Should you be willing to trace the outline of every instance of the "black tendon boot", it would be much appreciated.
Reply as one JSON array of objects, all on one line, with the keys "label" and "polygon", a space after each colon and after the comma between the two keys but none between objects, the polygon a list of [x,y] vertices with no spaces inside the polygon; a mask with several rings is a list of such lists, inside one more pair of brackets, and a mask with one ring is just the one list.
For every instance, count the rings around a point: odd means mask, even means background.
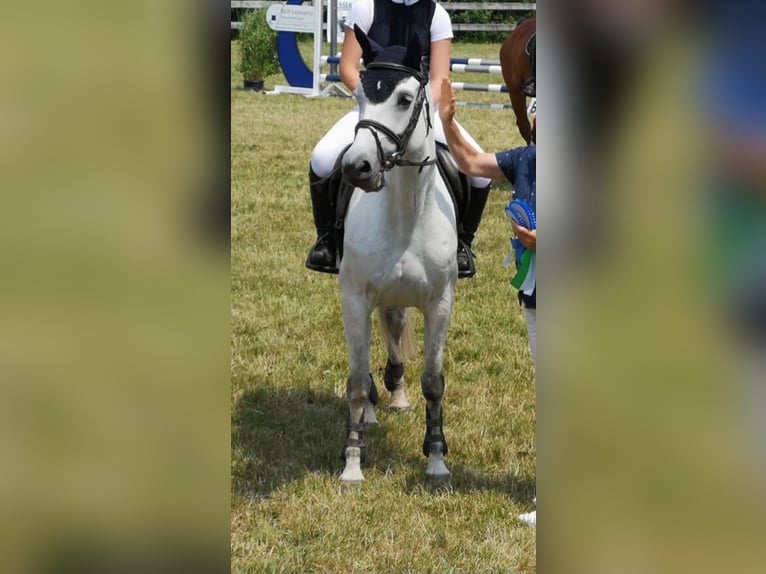
[{"label": "black tendon boot", "polygon": [[337,265],[338,257],[337,241],[333,231],[333,226],[335,211],[329,198],[329,180],[318,177],[310,167],[309,172],[309,178],[313,217],[317,233],[317,240],[309,252],[305,266],[312,270],[327,273],[337,274],[339,270]]},{"label": "black tendon boot", "polygon": [[458,263],[458,277],[461,278],[471,277],[475,275],[476,271],[474,259],[474,255],[471,249],[471,245],[479,225],[484,208],[486,204],[490,188],[490,184],[483,188],[471,187],[471,198],[467,213],[462,222],[462,228],[458,235],[457,261]]}]

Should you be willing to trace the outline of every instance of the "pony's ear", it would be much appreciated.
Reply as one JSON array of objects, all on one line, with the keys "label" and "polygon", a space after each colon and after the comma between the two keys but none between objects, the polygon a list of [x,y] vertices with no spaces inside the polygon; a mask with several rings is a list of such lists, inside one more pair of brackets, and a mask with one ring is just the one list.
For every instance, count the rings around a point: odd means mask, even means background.
[{"label": "pony's ear", "polygon": [[425,41],[421,34],[415,33],[411,38],[407,46],[404,58],[403,64],[410,68],[421,72],[423,71],[421,63],[424,56],[428,54],[428,47],[425,43]]},{"label": "pony's ear", "polygon": [[378,54],[382,49],[373,39],[369,38],[359,26],[355,24],[354,27],[354,31],[356,39],[362,49],[362,58],[365,66],[374,61]]}]

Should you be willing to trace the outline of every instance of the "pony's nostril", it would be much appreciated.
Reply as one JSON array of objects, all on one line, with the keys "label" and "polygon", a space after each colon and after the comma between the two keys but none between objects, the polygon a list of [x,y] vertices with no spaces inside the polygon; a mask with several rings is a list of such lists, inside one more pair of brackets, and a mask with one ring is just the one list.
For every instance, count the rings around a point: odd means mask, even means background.
[{"label": "pony's nostril", "polygon": [[360,165],[359,169],[359,173],[361,174],[365,174],[370,172],[371,170],[371,165],[368,161],[364,160]]}]

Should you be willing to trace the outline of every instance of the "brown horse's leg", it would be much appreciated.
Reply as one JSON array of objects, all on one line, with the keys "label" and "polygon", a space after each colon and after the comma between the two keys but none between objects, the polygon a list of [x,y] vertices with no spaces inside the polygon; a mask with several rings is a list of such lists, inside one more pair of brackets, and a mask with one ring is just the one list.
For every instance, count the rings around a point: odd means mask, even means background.
[{"label": "brown horse's leg", "polygon": [[524,51],[524,46],[535,25],[529,21],[523,21],[506,39],[501,46],[499,54],[503,79],[508,89],[512,107],[516,118],[516,124],[523,139],[528,145],[532,138],[532,131],[526,109],[526,97],[522,91],[522,87],[529,71],[529,61]]}]

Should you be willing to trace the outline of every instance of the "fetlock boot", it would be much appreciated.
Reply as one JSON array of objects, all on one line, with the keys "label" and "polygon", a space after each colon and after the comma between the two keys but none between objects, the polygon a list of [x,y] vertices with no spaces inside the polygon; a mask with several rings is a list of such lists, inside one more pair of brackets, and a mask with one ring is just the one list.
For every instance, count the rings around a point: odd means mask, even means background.
[{"label": "fetlock boot", "polygon": [[471,187],[471,196],[467,214],[463,219],[461,229],[458,234],[457,263],[458,261],[458,278],[473,277],[476,273],[476,269],[474,260],[475,256],[471,248],[472,242],[479,225],[482,215],[489,194],[490,184],[483,188]]},{"label": "fetlock boot", "polygon": [[317,240],[310,250],[305,264],[307,268],[320,272],[338,274],[338,249],[337,240],[333,229],[334,215],[335,211],[329,197],[329,180],[316,175],[310,167],[309,172],[310,193],[311,197],[313,217],[317,233]]}]

